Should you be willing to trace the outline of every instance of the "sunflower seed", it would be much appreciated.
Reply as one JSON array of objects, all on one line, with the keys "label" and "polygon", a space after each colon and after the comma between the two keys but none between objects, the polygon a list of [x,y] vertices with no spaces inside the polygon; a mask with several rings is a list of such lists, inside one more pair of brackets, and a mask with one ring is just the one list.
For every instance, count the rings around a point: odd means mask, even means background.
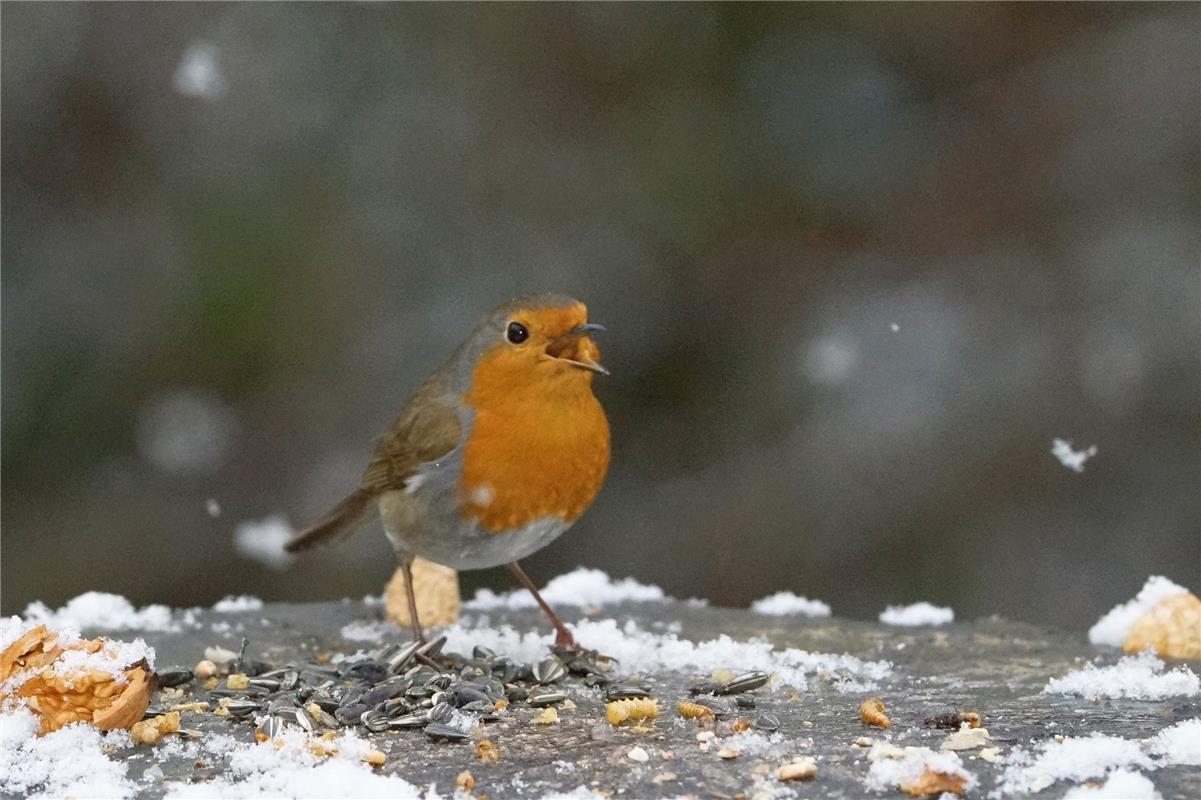
[{"label": "sunflower seed", "polygon": [[470,703],[477,702],[487,703],[490,707],[494,703],[487,693],[472,685],[462,684],[454,689],[452,693],[455,705],[462,707]]},{"label": "sunflower seed", "polygon": [[256,733],[261,734],[269,739],[274,739],[282,733],[285,727],[285,720],[281,717],[272,715],[265,717],[256,729]]},{"label": "sunflower seed", "polygon": [[743,709],[754,709],[756,706],[756,702],[754,697],[749,695],[739,695],[735,700],[736,704]]},{"label": "sunflower seed", "polygon": [[245,699],[232,699],[224,706],[230,715],[237,717],[244,717],[254,713],[260,710],[260,705],[256,701]]},{"label": "sunflower seed", "polygon": [[317,726],[315,721],[310,713],[302,707],[295,709],[294,715],[298,724],[307,732],[313,732]]},{"label": "sunflower seed", "polygon": [[442,723],[448,723],[454,716],[454,708],[448,703],[443,702],[435,705],[428,712],[427,717],[431,722]]},{"label": "sunflower seed", "polygon": [[363,704],[351,704],[340,708],[333,714],[334,718],[339,722],[346,725],[351,725],[359,722],[363,713],[369,710],[369,707]]},{"label": "sunflower seed", "polygon": [[181,685],[194,679],[194,675],[192,671],[188,670],[170,670],[157,673],[158,686],[161,688],[169,688]]},{"label": "sunflower seed", "polygon": [[438,723],[431,723],[424,728],[424,733],[432,739],[438,740],[459,741],[463,741],[468,738],[468,734],[450,726]]},{"label": "sunflower seed", "polygon": [[533,667],[533,677],[540,684],[546,685],[556,682],[566,676],[568,671],[567,667],[558,659],[553,657],[543,660]]},{"label": "sunflower seed", "polygon": [[429,721],[425,713],[415,713],[394,718],[390,720],[389,727],[393,729],[418,728],[426,726]]},{"label": "sunflower seed", "polygon": [[753,721],[753,727],[758,730],[769,732],[773,732],[779,729],[780,725],[780,720],[774,715],[767,713],[762,713]]},{"label": "sunflower seed", "polygon": [[530,690],[526,701],[532,706],[539,707],[546,706],[561,702],[567,699],[567,695],[563,692],[555,690],[545,689]]},{"label": "sunflower seed", "polygon": [[631,684],[615,684],[605,690],[605,698],[607,702],[625,699],[642,698],[649,697],[651,693],[647,687]]},{"label": "sunflower seed", "polygon": [[476,645],[473,649],[473,658],[484,660],[493,660],[496,656],[495,652],[488,648],[481,645]]},{"label": "sunflower seed", "polygon": [[378,733],[386,730],[390,727],[391,722],[385,714],[373,709],[361,713],[360,722],[371,731]]},{"label": "sunflower seed", "polygon": [[409,665],[417,651],[422,646],[419,641],[415,641],[399,648],[387,661],[389,671],[393,673],[400,673]]},{"label": "sunflower seed", "polygon": [[759,671],[754,671],[745,673],[734,678],[721,687],[718,693],[723,694],[735,694],[756,689],[761,687],[767,683],[770,677],[767,673]]}]

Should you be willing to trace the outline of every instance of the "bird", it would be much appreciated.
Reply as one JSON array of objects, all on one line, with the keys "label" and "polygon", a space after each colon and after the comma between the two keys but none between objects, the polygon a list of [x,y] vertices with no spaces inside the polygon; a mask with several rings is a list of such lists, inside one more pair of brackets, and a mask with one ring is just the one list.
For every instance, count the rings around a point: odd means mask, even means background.
[{"label": "bird", "polygon": [[404,574],[414,640],[425,642],[413,592],[412,563],[416,556],[461,571],[505,566],[532,595],[553,626],[557,648],[579,649],[572,635],[517,562],[555,541],[590,507],[604,481],[610,462],[610,430],[606,415],[592,388],[593,377],[608,374],[592,336],[605,327],[589,321],[586,305],[560,293],[518,297],[484,316],[447,361],[423,382],[384,435],[380,436],[357,488],[284,545],[292,553],[343,538],[366,526],[377,513]]}]

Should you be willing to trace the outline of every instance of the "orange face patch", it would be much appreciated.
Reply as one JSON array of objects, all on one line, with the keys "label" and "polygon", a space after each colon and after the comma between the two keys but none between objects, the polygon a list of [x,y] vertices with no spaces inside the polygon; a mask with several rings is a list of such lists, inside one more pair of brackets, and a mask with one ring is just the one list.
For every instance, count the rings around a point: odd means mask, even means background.
[{"label": "orange face patch", "polygon": [[471,387],[461,401],[475,411],[473,426],[464,447],[462,474],[460,480],[461,516],[478,520],[485,529],[499,534],[551,516],[571,523],[591,504],[604,479],[609,459],[609,428],[604,414],[591,388],[592,371],[560,361],[560,357],[596,359],[596,346],[586,335],[573,338],[566,349],[556,351],[552,343],[588,320],[583,304],[562,308],[544,308],[516,311],[511,317],[529,329],[529,339],[515,346],[498,337],[498,343],[484,352],[473,371]]}]

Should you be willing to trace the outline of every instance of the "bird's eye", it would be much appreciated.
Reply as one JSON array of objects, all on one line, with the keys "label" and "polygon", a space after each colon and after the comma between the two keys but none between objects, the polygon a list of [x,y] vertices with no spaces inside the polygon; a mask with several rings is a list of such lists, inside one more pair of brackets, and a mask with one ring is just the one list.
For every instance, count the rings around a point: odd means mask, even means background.
[{"label": "bird's eye", "polygon": [[520,344],[526,341],[529,337],[529,331],[524,325],[516,321],[512,321],[508,325],[506,332],[506,337],[509,342],[515,344]]}]

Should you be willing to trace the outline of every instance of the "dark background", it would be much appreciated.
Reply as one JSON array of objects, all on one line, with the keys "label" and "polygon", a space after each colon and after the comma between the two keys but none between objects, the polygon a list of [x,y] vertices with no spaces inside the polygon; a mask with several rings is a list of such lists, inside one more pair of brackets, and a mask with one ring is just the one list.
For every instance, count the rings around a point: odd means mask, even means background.
[{"label": "dark background", "polygon": [[[11,614],[36,597],[55,604],[90,588],[119,592],[139,603],[208,604],[230,591],[283,600],[376,594],[391,572],[388,544],[376,533],[275,572],[234,552],[236,524],[280,512],[299,525],[354,486],[376,435],[485,310],[531,289],[575,293],[610,330],[600,342],[613,376],[597,385],[615,435],[612,472],[594,507],[567,536],[526,563],[539,582],[581,563],[735,606],[783,588],[831,602],[836,613],[872,618],[885,604],[922,599],[952,605],[963,619],[991,613],[1082,628],[1157,572],[1201,588],[1201,100],[1201,5],[637,5],[3,4],[3,607]],[[1076,475],[1049,455],[1054,436],[1101,451]],[[465,588],[509,583],[496,571],[464,575]]]}]

